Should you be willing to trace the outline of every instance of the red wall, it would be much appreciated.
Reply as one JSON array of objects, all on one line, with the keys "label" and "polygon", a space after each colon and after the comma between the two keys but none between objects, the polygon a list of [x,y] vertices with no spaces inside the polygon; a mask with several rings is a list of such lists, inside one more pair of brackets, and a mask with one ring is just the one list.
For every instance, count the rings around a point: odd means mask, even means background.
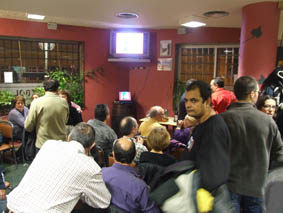
[{"label": "red wall", "polygon": [[[83,114],[84,122],[93,117],[93,109],[95,104],[104,103],[108,104],[111,110],[113,100],[118,97],[118,92],[122,90],[130,90],[136,96],[136,100],[138,104],[138,118],[143,117],[150,106],[159,105],[169,110],[169,114],[172,115],[172,105],[175,62],[174,58],[175,54],[175,45],[183,43],[190,44],[204,44],[227,43],[239,43],[240,35],[240,29],[236,28],[202,28],[190,30],[186,35],[178,35],[176,30],[151,30],[151,43],[152,63],[121,63],[107,62],[110,34],[108,29],[97,29],[93,28],[58,25],[58,30],[47,30],[47,23],[32,22],[4,19],[0,19],[0,36],[13,36],[35,38],[41,38],[61,40],[83,41],[85,44],[85,48],[84,52],[85,56],[85,70],[87,71],[101,65],[104,67],[104,74],[95,80],[86,78],[85,89],[85,102],[86,108]],[[169,72],[161,72],[157,71],[157,59],[159,54],[160,40],[172,40],[173,69]],[[139,70],[133,68],[142,66],[146,69]]]},{"label": "red wall", "polygon": [[[136,94],[138,105],[137,109],[139,118],[145,116],[150,107],[154,105],[159,105],[166,109],[168,109],[169,115],[173,116],[173,92],[174,82],[175,60],[175,54],[176,44],[196,44],[239,43],[240,37],[240,29],[236,28],[199,28],[190,30],[184,35],[178,35],[176,30],[156,30],[151,32],[151,48],[155,49],[154,53],[153,62],[149,64],[143,64],[147,68],[143,70],[130,70],[130,80],[129,85],[130,91],[134,94]],[[160,40],[172,40],[172,51],[171,55],[173,56],[172,71],[157,71],[157,59],[159,55],[160,45]]]},{"label": "red wall", "polygon": [[46,23],[22,21],[5,19],[0,19],[0,36],[11,36],[31,38],[40,38],[62,40],[82,41],[85,45],[84,52],[85,59],[84,61],[85,71],[87,71],[101,65],[104,67],[104,74],[95,79],[86,78],[85,89],[85,105],[86,107],[83,113],[84,122],[93,117],[93,111],[95,104],[104,103],[108,104],[111,111],[113,100],[118,97],[118,91],[129,89],[129,71],[119,64],[115,63],[107,63],[109,39],[110,35],[109,30],[103,29],[98,29],[83,27],[79,27],[63,25],[58,25],[58,30],[48,30]]}]

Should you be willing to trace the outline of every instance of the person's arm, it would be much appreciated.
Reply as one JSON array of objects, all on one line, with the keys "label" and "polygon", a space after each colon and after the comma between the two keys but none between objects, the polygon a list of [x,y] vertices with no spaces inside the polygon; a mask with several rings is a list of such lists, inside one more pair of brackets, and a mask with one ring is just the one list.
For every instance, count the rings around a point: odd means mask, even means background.
[{"label": "person's arm", "polygon": [[144,187],[144,189],[141,194],[140,199],[140,208],[141,206],[140,212],[145,213],[159,213],[160,211],[158,207],[156,206],[154,201],[149,199],[149,193],[147,187]]},{"label": "person's arm", "polygon": [[1,200],[5,200],[6,198],[6,188],[5,184],[4,177],[2,170],[2,167],[0,170],[0,198]]},{"label": "person's arm", "polygon": [[273,138],[271,150],[271,154],[270,158],[271,162],[283,162],[283,145],[281,136],[280,132],[275,123],[276,122],[272,122],[272,127],[274,134],[273,132],[274,137]]},{"label": "person's arm", "polygon": [[13,109],[13,112],[12,110],[10,114],[9,112],[8,121],[9,119],[12,123],[16,124],[21,127],[24,128],[25,117],[19,112],[15,109]]},{"label": "person's arm", "polygon": [[89,182],[87,183],[85,189],[84,187],[84,192],[82,198],[86,203],[92,207],[97,208],[106,208],[110,205],[111,195],[108,190],[102,178],[102,173],[100,172],[96,174],[93,174],[93,176]]},{"label": "person's arm", "polygon": [[37,120],[37,106],[34,102],[32,105],[31,103],[31,108],[30,108],[28,116],[27,116],[25,121],[24,123],[24,127],[28,132],[32,132],[35,128],[35,127]]}]

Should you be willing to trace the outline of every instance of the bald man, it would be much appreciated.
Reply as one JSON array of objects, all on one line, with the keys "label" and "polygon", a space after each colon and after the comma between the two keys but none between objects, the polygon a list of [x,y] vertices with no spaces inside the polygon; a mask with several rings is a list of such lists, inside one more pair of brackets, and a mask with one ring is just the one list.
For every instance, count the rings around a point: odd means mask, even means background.
[{"label": "bald man", "polygon": [[152,213],[159,212],[159,210],[155,205],[153,201],[149,200],[148,195],[149,195],[148,188],[144,181],[138,178],[135,169],[130,166],[135,156],[136,152],[135,145],[132,141],[125,138],[120,138],[114,145],[113,150],[113,154],[115,162],[111,167],[106,167],[102,169],[102,173],[103,179],[106,185],[112,196],[111,200],[111,204],[117,207],[122,210],[129,212],[150,212]]},{"label": "bald man", "polygon": [[140,132],[142,136],[146,136],[147,137],[152,129],[156,127],[160,127],[162,126],[158,123],[163,120],[164,116],[164,110],[162,107],[158,106],[154,106],[152,107],[151,107],[148,113],[148,116],[149,118],[143,122],[142,123],[140,126],[139,131]]}]

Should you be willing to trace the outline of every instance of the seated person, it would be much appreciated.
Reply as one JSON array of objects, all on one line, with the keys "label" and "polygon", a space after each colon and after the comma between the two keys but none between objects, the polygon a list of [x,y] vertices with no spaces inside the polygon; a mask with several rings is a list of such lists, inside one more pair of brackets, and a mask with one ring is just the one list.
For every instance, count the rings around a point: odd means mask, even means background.
[{"label": "seated person", "polygon": [[72,129],[72,127],[81,122],[82,122],[82,117],[81,113],[78,112],[77,109],[72,106],[71,101],[71,96],[69,92],[65,90],[61,90],[60,92],[59,90],[59,96],[63,98],[67,101],[69,108],[69,115],[68,120],[66,126],[67,124],[67,135],[69,134]]},{"label": "seated person", "polygon": [[147,138],[147,140],[148,144],[151,149],[151,151],[149,152],[145,152],[141,153],[139,165],[138,163],[138,169],[139,173],[147,184],[151,186],[151,188],[154,188],[155,184],[159,174],[163,171],[164,168],[176,162],[176,160],[173,156],[166,154],[163,153],[163,150],[169,146],[170,142],[170,136],[168,132],[165,127],[155,127],[150,133]]},{"label": "seated person", "polygon": [[9,112],[8,116],[8,120],[12,122],[14,126],[13,129],[13,135],[14,139],[18,140],[22,140],[24,128],[24,123],[29,111],[27,107],[25,107],[25,98],[22,96],[16,96],[15,100],[14,101],[13,109]]},{"label": "seated person", "polygon": [[158,106],[155,106],[151,107],[148,113],[147,117],[149,117],[148,119],[143,122],[142,123],[139,128],[139,132],[140,132],[142,136],[146,136],[147,137],[152,129],[156,127],[161,127],[161,124],[157,123],[162,121],[164,117],[164,110],[162,107]]},{"label": "seated person", "polygon": [[[105,154],[105,156],[108,156],[112,151],[113,143],[117,138],[117,136],[113,129],[108,126],[107,124],[110,120],[109,107],[105,104],[97,104],[94,110],[94,119],[88,121],[87,123],[91,125],[95,130],[96,134],[96,141],[95,139],[96,144],[102,148]],[[94,155],[94,153],[91,154]]]},{"label": "seated person", "polygon": [[112,167],[106,167],[102,168],[102,176],[105,183],[107,187],[111,194],[111,203],[121,209],[127,212],[160,212],[153,201],[149,200],[148,196],[149,194],[147,185],[140,179],[137,176],[136,172],[130,165],[134,158],[136,153],[135,146],[133,142],[125,138],[120,138],[114,145],[113,150],[113,154],[115,161]]},{"label": "seated person", "polygon": [[177,128],[175,129],[173,139],[174,139],[186,145],[187,145],[188,142],[194,127],[197,123],[197,120],[194,118],[188,115],[186,115],[184,121],[178,121]]},{"label": "seated person", "polygon": [[[123,138],[125,138],[134,142],[136,150],[136,154],[134,159],[134,163],[138,163],[140,159],[140,156],[142,152],[148,151],[148,150],[143,144],[144,141],[141,136],[136,136],[138,132],[138,125],[136,119],[130,116],[123,118],[120,123],[120,130],[123,136]],[[114,143],[118,141],[117,139]]]}]

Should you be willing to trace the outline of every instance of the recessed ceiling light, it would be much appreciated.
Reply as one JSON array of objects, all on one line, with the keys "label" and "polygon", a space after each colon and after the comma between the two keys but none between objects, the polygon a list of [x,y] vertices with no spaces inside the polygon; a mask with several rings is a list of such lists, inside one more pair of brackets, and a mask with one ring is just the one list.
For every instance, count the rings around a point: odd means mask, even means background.
[{"label": "recessed ceiling light", "polygon": [[135,13],[124,12],[116,14],[116,17],[125,19],[138,18],[139,16]]},{"label": "recessed ceiling light", "polygon": [[195,28],[203,26],[207,25],[206,24],[202,22],[194,21],[189,21],[191,22],[187,22],[180,25],[187,27]]},{"label": "recessed ceiling light", "polygon": [[229,13],[225,11],[207,11],[209,12],[205,12],[203,15],[206,17],[213,18],[218,18],[226,16],[230,15],[229,14]]},{"label": "recessed ceiling light", "polygon": [[34,14],[27,14],[27,17],[30,19],[43,20],[45,17],[46,16]]}]

